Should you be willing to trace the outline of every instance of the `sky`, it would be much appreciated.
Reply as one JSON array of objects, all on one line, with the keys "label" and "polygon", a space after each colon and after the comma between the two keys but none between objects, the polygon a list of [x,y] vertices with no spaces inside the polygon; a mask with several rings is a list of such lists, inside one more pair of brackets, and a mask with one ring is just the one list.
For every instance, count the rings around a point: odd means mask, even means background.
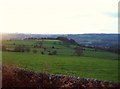
[{"label": "sky", "polygon": [[1,0],[0,3],[0,32],[11,33],[26,33],[45,34],[74,34],[93,33],[118,33],[118,1],[120,0]]}]

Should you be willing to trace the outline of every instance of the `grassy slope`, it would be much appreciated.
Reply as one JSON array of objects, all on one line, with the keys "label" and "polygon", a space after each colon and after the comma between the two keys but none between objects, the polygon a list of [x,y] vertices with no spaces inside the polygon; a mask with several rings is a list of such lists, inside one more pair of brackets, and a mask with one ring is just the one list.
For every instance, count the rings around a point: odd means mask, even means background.
[{"label": "grassy slope", "polygon": [[[3,52],[3,63],[12,64],[18,65],[25,68],[27,67],[27,68],[35,71],[39,71],[52,73],[57,74],[72,75],[84,77],[95,78],[102,80],[107,80],[118,81],[118,61],[116,60],[111,60],[113,59],[117,59],[117,55],[112,53],[106,52],[102,52],[98,51],[98,52],[93,51],[89,51],[87,48],[84,52],[84,55],[80,57],[71,56],[73,53],[73,45],[72,45],[69,47],[68,47],[64,45],[60,45],[59,42],[60,41],[55,41],[55,45],[53,41],[44,41],[43,46],[48,47],[51,49],[50,47],[54,45],[58,52],[58,55],[54,56],[46,55],[41,55],[40,52],[41,49],[37,49],[39,52],[35,54],[31,52],[29,53],[23,53],[7,52]],[[2,43],[7,45],[5,46],[13,47],[13,45],[11,45],[15,42],[15,44],[23,44],[31,46],[35,43],[34,41],[7,41]]]}]

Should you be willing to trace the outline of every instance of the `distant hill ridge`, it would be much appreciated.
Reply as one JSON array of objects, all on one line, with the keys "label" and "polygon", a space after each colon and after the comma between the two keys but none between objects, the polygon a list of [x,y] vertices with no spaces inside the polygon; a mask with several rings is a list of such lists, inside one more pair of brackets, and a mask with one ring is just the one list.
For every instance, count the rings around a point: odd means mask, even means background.
[{"label": "distant hill ridge", "polygon": [[22,39],[31,38],[39,38],[37,39],[44,38],[49,38],[53,39],[51,38],[64,37],[68,37],[66,38],[76,40],[74,41],[81,45],[84,45],[90,47],[95,47],[105,49],[120,50],[120,42],[119,44],[120,40],[120,34],[96,34],[98,33],[94,34],[88,34],[90,33],[86,34],[31,34],[15,33],[10,33],[8,34],[2,34],[2,39],[7,40],[20,39],[24,40]]}]

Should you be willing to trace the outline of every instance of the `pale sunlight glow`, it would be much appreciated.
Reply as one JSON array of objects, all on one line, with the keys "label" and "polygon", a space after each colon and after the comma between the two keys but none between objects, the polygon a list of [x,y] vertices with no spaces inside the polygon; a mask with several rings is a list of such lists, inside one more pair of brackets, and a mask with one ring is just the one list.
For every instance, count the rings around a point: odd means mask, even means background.
[{"label": "pale sunlight glow", "polygon": [[117,15],[118,11],[118,1],[116,0],[1,0],[0,3],[0,26],[1,32],[10,32],[17,33],[15,32],[24,33],[29,33],[48,34],[65,34],[72,33],[70,34],[89,33],[117,33],[118,31],[118,19]]}]

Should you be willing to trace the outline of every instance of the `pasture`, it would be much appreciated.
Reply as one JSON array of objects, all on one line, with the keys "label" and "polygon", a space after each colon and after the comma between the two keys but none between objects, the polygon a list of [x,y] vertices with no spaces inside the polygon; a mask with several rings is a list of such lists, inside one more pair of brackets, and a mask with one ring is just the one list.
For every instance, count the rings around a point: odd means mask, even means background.
[{"label": "pasture", "polygon": [[[45,41],[37,40],[10,40],[8,41],[3,41],[3,45],[5,45],[7,49],[12,50],[13,50],[16,45],[23,45],[30,48],[32,50],[29,52],[10,52],[6,51],[2,53],[2,58],[3,64],[12,64],[19,67],[35,71],[36,72],[47,72],[51,74],[58,74],[74,76],[78,76],[86,78],[95,78],[101,80],[107,80],[111,81],[118,82],[118,60],[115,59],[118,59],[118,55],[113,53],[101,51],[100,50],[96,51],[93,50],[95,49],[83,48],[86,50],[83,50],[83,55],[79,56],[72,55],[74,54],[74,47],[76,47],[76,45],[70,45],[65,44],[61,41],[57,40],[43,40]],[[48,55],[47,51],[44,50],[49,50],[51,51],[56,50],[58,54],[54,55]],[[32,52],[33,48],[34,49],[38,51],[35,53]],[[43,47],[34,47],[35,45],[40,46],[40,45]],[[45,52],[43,53],[45,54],[41,54],[41,51]],[[54,49],[53,47],[54,45]]]}]

